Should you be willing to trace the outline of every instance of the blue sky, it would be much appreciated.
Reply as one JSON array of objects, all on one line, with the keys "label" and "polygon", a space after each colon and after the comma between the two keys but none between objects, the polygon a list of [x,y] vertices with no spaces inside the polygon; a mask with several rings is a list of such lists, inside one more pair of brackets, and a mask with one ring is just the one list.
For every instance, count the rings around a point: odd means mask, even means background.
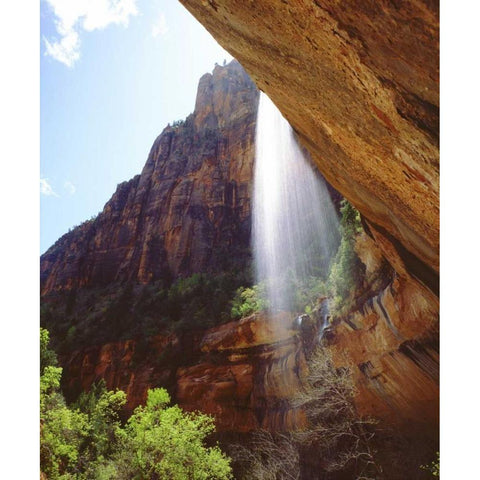
[{"label": "blue sky", "polygon": [[117,184],[140,173],[154,139],[169,122],[184,118],[193,111],[197,84],[201,75],[213,69],[215,62],[221,63],[232,58],[177,0],[118,0],[112,3],[107,0],[88,1],[42,0],[40,8],[40,130],[41,254],[70,228],[98,213],[113,193]]}]

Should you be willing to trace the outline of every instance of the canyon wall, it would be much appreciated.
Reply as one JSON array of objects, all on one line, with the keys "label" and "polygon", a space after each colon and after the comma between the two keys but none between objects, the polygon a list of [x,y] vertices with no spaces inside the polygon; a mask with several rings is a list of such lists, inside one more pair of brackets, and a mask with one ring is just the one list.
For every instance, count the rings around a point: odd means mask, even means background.
[{"label": "canyon wall", "polygon": [[375,264],[384,256],[395,272],[381,289],[374,289],[348,314],[335,319],[327,331],[327,342],[337,365],[351,365],[358,390],[356,400],[359,411],[386,420],[383,424],[402,426],[401,432],[423,432],[432,440],[438,437],[438,389],[439,195],[439,4],[436,0],[377,1],[339,0],[259,1],[223,0],[179,0],[201,22],[223,47],[239,60],[260,89],[267,93],[293,127],[302,143],[325,178],[361,212],[367,234],[362,254],[364,263]]},{"label": "canyon wall", "polygon": [[108,389],[123,389],[127,394],[127,409],[130,413],[136,406],[145,402],[148,388],[155,386],[165,386],[172,395],[173,400],[186,410],[198,410],[215,416],[218,431],[247,432],[260,429],[273,430],[289,430],[301,427],[305,421],[303,414],[290,406],[289,401],[300,387],[300,379],[306,368],[304,342],[296,330],[292,328],[292,322],[288,315],[279,316],[273,323],[261,315],[254,315],[247,318],[227,323],[205,331],[190,332],[184,335],[160,335],[141,341],[131,340],[90,347],[76,351],[61,360],[64,370],[63,388],[67,397],[73,399],[82,391],[88,391],[94,382],[104,379]]},{"label": "canyon wall", "polygon": [[369,234],[363,232],[356,239],[356,251],[366,268],[365,279],[369,285],[364,295],[347,313],[334,317],[324,333],[325,348],[330,351],[337,366],[350,367],[358,390],[355,400],[359,413],[382,420],[384,425],[402,427],[404,431],[416,432],[420,430],[432,440],[438,433],[439,411],[439,348],[438,299],[436,295],[413,279],[402,276],[395,272],[388,274],[382,266],[384,259],[382,251]]},{"label": "canyon wall", "polygon": [[[182,0],[230,52],[240,60],[260,88],[265,91],[285,115],[324,176],[364,214],[366,233],[356,242],[367,276],[376,276],[384,256],[395,271],[383,277],[383,284],[368,291],[347,314],[333,318],[324,339],[338,366],[351,366],[358,390],[356,401],[360,412],[382,418],[389,424],[426,429],[435,437],[438,426],[438,12],[434,2],[306,2]],[[167,127],[156,140],[141,175],[121,185],[96,219],[86,222],[64,236],[41,257],[42,298],[79,289],[131,282],[146,284],[198,272],[217,272],[248,261],[251,217],[250,195],[254,150],[254,133],[258,91],[237,61],[201,77],[194,113],[183,122]],[[167,386],[180,406],[215,414],[220,430],[285,429],[303,425],[303,415],[287,406],[305,369],[305,340],[288,322],[273,332],[261,315],[182,335],[167,334],[88,346],[62,356],[65,392],[71,398],[103,377],[108,387],[125,389],[130,410],[144,401],[148,387]]]},{"label": "canyon wall", "polygon": [[377,1],[369,0],[307,0],[291,1],[261,0],[248,2],[241,0],[179,0],[244,67],[261,90],[265,91],[291,124],[327,181],[354,204],[368,221],[388,259],[433,291],[438,293],[439,243],[439,6],[436,0]]},{"label": "canyon wall", "polygon": [[238,62],[234,61],[226,66],[216,66],[212,74],[206,74],[200,79],[194,113],[183,122],[167,127],[154,142],[142,173],[129,181],[118,185],[117,190],[97,218],[86,222],[60,238],[41,258],[41,295],[83,287],[102,286],[130,281],[146,284],[159,279],[169,279],[198,272],[216,272],[230,268],[232,264],[243,265],[249,260],[251,212],[250,192],[253,168],[255,123],[258,100],[258,90]]},{"label": "canyon wall", "polygon": [[[104,378],[108,389],[123,389],[128,395],[128,412],[145,401],[148,388],[162,386],[167,387],[175,402],[187,410],[199,410],[214,415],[219,431],[247,432],[261,428],[269,430],[290,430],[305,425],[304,413],[293,409],[290,403],[301,387],[302,377],[308,374],[306,359],[310,350],[320,337],[321,323],[313,316],[316,327],[310,330],[300,329],[293,315],[284,313],[270,321],[264,315],[258,314],[208,329],[196,329],[187,332],[114,342],[82,348],[63,357],[64,375],[64,390],[68,398],[74,399],[82,391],[89,390],[93,383]],[[323,345],[331,354],[336,366],[350,368],[356,387],[355,403],[360,414],[381,420],[383,428],[399,428],[407,435],[419,432],[430,441],[436,439],[439,417],[439,390],[438,299],[426,288],[411,280],[406,280],[385,266],[382,252],[368,234],[362,233],[357,238],[357,251],[366,268],[365,277],[366,286],[361,296],[345,314],[332,316],[323,333]]]}]

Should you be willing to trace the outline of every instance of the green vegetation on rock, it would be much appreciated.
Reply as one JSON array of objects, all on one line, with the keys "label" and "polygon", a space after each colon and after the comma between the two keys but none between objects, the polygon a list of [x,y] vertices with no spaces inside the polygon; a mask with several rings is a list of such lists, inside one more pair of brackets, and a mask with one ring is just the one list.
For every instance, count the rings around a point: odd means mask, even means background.
[{"label": "green vegetation on rock", "polygon": [[264,299],[263,285],[255,285],[251,288],[239,287],[236,292],[235,296],[231,302],[232,307],[231,311],[231,315],[233,319],[245,317],[265,309],[266,307],[266,303]]},{"label": "green vegetation on rock", "polygon": [[422,465],[421,468],[431,473],[433,477],[440,477],[440,454],[438,451],[436,454],[436,459],[429,464],[427,465]]},{"label": "green vegetation on rock", "polygon": [[41,325],[49,330],[54,341],[55,349],[60,353],[69,352],[89,345],[127,339],[149,337],[162,333],[175,332],[181,334],[191,330],[208,328],[230,320],[232,307],[231,303],[240,287],[248,288],[252,283],[249,268],[218,274],[198,273],[172,282],[158,281],[148,285],[139,285],[132,283],[102,287],[79,289],[74,293],[61,293],[43,304],[41,310]]},{"label": "green vegetation on rock", "polygon": [[340,225],[341,239],[339,247],[331,266],[327,282],[327,287],[329,294],[333,299],[332,311],[338,313],[344,312],[349,306],[348,297],[353,297],[356,287],[361,284],[364,271],[364,267],[355,251],[355,244],[356,236],[363,231],[359,213],[348,201],[344,199],[341,204],[341,216]]}]

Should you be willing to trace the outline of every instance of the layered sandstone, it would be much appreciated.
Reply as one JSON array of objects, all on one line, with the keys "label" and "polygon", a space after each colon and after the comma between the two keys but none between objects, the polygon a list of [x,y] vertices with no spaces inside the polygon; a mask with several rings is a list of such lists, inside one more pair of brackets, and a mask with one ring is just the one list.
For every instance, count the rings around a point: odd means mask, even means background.
[{"label": "layered sandstone", "polygon": [[103,379],[108,389],[123,389],[127,394],[127,406],[128,412],[145,401],[148,388],[163,386],[170,391],[175,402],[187,410],[198,410],[215,416],[217,428],[221,431],[246,432],[259,429],[276,430],[291,430],[304,425],[304,415],[290,406],[289,401],[300,388],[300,379],[306,368],[303,338],[292,327],[292,320],[287,316],[277,318],[272,321],[261,315],[254,315],[248,318],[231,322],[206,331],[180,337],[174,335],[152,337],[145,344],[132,340],[107,344],[77,351],[62,360],[64,367],[64,390],[68,398],[74,398],[81,391],[89,390],[93,383]]},{"label": "layered sandstone", "polygon": [[358,208],[375,230],[387,257],[432,290],[438,290],[439,246],[439,168],[438,136],[439,90],[439,7],[437,1],[415,0],[388,2],[356,0],[286,1],[262,0],[247,2],[240,0],[180,0],[186,7],[245,68],[261,89],[265,91],[290,122],[326,179]]},{"label": "layered sandstone", "polygon": [[194,113],[183,122],[166,128],[154,142],[142,173],[129,181],[122,183],[96,219],[86,222],[60,238],[41,258],[41,282],[42,294],[79,288],[128,282],[145,283],[200,272],[217,272],[231,267],[232,262],[241,265],[247,263],[249,251],[251,215],[250,194],[253,167],[255,122],[258,99],[258,90],[238,62],[234,61],[228,65],[215,67],[212,74],[206,74],[200,79]]},{"label": "layered sandstone", "polygon": [[[314,328],[299,328],[292,314],[283,314],[269,321],[262,315],[255,315],[208,329],[115,342],[82,348],[61,358],[64,369],[64,390],[68,398],[74,399],[81,391],[89,390],[93,383],[104,378],[108,389],[123,389],[127,394],[127,410],[131,411],[146,400],[147,389],[161,386],[166,387],[180,406],[187,410],[198,410],[214,415],[219,432],[247,432],[260,429],[273,430],[293,430],[305,425],[304,413],[291,407],[292,400],[302,386],[302,377],[308,373],[306,359],[310,350],[320,337],[323,318],[312,316]],[[350,368],[357,390],[355,400],[359,413],[382,420],[382,428],[400,428],[403,435],[415,435],[420,432],[423,440],[435,443],[438,426],[438,371],[439,361],[438,338],[438,298],[428,289],[412,279],[406,279],[386,268],[382,252],[366,232],[357,236],[356,250],[365,267],[364,285],[347,314],[333,316],[323,332],[323,345],[332,355],[336,366]]]},{"label": "layered sandstone", "polygon": [[387,425],[404,426],[405,430],[420,429],[434,439],[437,433],[439,416],[439,381],[438,300],[436,295],[411,277],[400,275],[386,265],[382,252],[372,234],[368,230],[357,236],[355,250],[365,267],[364,282],[367,287],[365,292],[355,299],[353,306],[345,314],[333,316],[324,333],[325,348],[330,351],[337,366],[343,366],[351,369],[358,392],[355,398],[359,413],[383,420]]},{"label": "layered sandstone", "polygon": [[[108,389],[123,389],[127,394],[127,410],[131,411],[145,401],[148,388],[163,386],[168,389],[177,403],[186,410],[198,410],[213,415],[220,431],[246,432],[259,429],[276,430],[290,430],[304,426],[304,414],[292,408],[291,401],[301,388],[302,378],[307,373],[306,354],[319,337],[319,330],[299,330],[292,315],[285,314],[271,320],[262,315],[255,315],[202,331],[194,331],[179,335],[158,335],[150,338],[122,341],[84,348],[61,358],[64,369],[64,390],[68,398],[74,399],[80,392],[89,390],[93,383],[104,379]],[[360,414],[382,419],[386,425],[422,429],[434,438],[438,422],[438,343],[436,297],[427,290],[419,291],[418,286],[395,275],[385,286],[365,296],[364,300],[346,315],[334,318],[323,334],[324,347],[331,352],[336,365],[350,368],[358,392],[354,399]]]},{"label": "layered sandstone", "polygon": [[414,285],[397,277],[387,287],[368,299],[359,309],[340,319],[326,332],[327,348],[331,351],[338,366],[355,366],[352,370],[357,388],[356,403],[360,413],[382,419],[391,425],[425,425],[436,433],[439,417],[439,351],[437,325],[437,312],[434,302],[427,301]]}]

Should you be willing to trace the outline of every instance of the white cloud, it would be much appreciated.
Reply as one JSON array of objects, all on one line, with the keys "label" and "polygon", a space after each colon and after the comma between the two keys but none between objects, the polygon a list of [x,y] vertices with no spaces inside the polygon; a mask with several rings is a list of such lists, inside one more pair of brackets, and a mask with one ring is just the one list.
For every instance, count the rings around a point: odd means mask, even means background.
[{"label": "white cloud", "polygon": [[40,181],[40,193],[46,196],[52,196],[59,197],[59,196],[53,189],[49,183],[47,178],[41,178]]},{"label": "white cloud", "polygon": [[45,54],[61,62],[71,68],[80,57],[80,34],[81,30],[89,32],[95,30],[102,29],[112,24],[128,25],[130,17],[138,14],[136,0],[44,0],[51,8],[55,16],[55,27],[60,39],[44,39],[46,49]]},{"label": "white cloud", "polygon": [[75,185],[71,182],[69,181],[65,181],[64,184],[64,189],[71,195],[75,194],[76,190],[76,189]]},{"label": "white cloud", "polygon": [[55,41],[51,44],[45,37],[44,39],[46,50],[45,54],[50,56],[71,68],[75,62],[80,58],[80,41],[77,32],[72,30],[62,37],[60,41]]},{"label": "white cloud", "polygon": [[168,27],[165,16],[162,12],[160,12],[155,23],[154,24],[152,28],[152,35],[154,38],[165,35],[168,31]]}]

